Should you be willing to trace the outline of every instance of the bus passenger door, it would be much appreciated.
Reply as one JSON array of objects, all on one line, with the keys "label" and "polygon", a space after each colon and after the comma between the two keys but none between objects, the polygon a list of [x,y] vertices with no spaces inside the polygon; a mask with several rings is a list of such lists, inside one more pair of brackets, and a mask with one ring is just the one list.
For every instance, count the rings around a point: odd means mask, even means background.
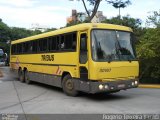
[{"label": "bus passenger door", "polygon": [[87,38],[87,32],[80,32],[79,36],[80,34],[80,38],[79,41],[80,39],[79,44],[80,42],[79,47],[80,45],[79,50],[80,48],[79,53],[79,71],[80,75],[79,73],[80,76],[79,76],[81,80],[87,81],[88,79],[88,52],[87,45],[88,47]]}]

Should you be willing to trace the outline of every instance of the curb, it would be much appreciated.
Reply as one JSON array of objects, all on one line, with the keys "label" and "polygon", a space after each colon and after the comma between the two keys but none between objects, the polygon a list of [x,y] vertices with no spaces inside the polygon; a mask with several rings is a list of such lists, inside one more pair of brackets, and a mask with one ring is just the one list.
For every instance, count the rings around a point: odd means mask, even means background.
[{"label": "curb", "polygon": [[139,88],[153,88],[160,89],[160,85],[158,84],[139,84]]}]

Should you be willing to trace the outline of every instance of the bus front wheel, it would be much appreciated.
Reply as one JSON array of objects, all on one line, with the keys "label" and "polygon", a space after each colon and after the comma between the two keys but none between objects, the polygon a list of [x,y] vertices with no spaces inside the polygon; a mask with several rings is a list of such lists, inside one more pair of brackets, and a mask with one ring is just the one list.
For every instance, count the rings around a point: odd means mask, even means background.
[{"label": "bus front wheel", "polygon": [[74,82],[71,76],[69,74],[67,75],[63,78],[62,85],[62,86],[64,93],[65,93],[69,96],[77,96],[78,95],[78,91],[75,89]]}]

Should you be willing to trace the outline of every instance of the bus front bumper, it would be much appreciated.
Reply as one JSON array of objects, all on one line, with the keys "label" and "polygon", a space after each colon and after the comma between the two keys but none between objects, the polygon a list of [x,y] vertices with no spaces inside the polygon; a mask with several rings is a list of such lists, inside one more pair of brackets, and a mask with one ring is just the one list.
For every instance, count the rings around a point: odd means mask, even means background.
[{"label": "bus front bumper", "polygon": [[105,82],[91,81],[92,80],[88,81],[75,80],[75,86],[77,87],[75,87],[78,91],[82,91],[87,93],[91,93],[95,94],[93,93],[108,92],[116,92],[122,90],[131,89],[129,88],[134,88],[138,87],[138,80],[123,80],[109,81]]}]

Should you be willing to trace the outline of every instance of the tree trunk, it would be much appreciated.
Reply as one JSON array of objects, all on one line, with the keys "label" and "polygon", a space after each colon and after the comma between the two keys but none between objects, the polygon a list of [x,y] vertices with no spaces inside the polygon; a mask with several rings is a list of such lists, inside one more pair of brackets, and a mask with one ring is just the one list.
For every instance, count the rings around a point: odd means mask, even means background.
[{"label": "tree trunk", "polygon": [[91,22],[91,21],[97,12],[98,8],[100,4],[101,0],[96,0],[95,5],[94,3],[94,7],[91,13],[91,15],[89,12],[84,1],[85,0],[82,0],[84,6],[87,14],[88,15],[88,19],[87,22]]}]

